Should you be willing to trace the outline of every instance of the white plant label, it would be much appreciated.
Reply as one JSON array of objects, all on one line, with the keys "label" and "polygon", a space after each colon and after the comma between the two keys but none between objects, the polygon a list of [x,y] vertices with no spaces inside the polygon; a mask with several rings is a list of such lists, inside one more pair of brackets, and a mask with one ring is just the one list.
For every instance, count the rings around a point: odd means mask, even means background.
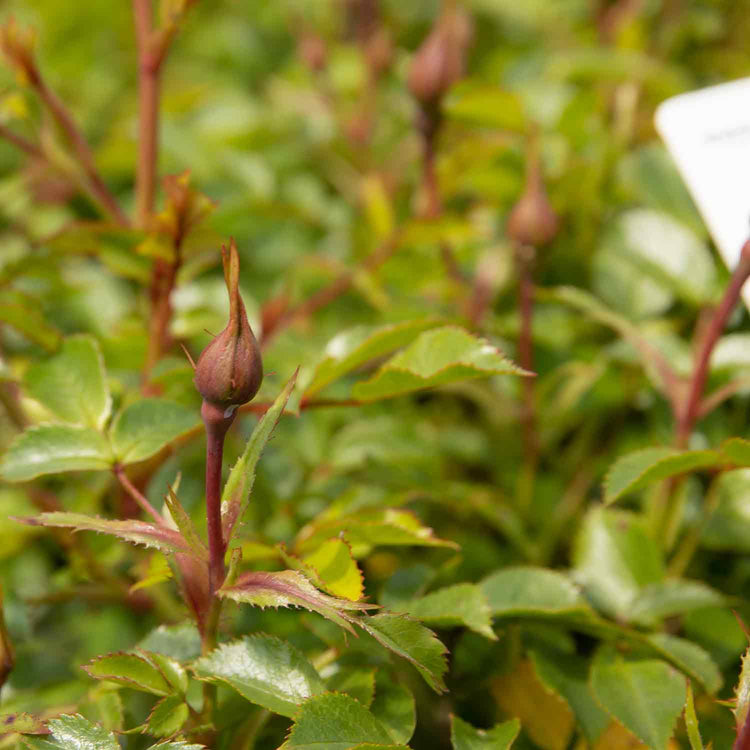
[{"label": "white plant label", "polygon": [[[655,118],[657,129],[665,142],[726,264],[731,270],[736,266],[742,246],[750,235],[750,77],[676,96],[663,102],[657,110]],[[750,285],[746,285],[742,294],[750,307]]]}]

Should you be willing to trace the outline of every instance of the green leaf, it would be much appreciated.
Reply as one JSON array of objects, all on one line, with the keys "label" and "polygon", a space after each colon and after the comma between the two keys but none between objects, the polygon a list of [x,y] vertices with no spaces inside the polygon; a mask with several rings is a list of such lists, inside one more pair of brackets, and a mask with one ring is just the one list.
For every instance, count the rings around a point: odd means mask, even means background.
[{"label": "green leaf", "polygon": [[83,514],[63,512],[52,512],[29,518],[19,518],[20,522],[33,526],[68,528],[76,530],[86,530],[113,535],[128,542],[158,549],[165,553],[182,552],[191,552],[186,542],[179,533],[166,527],[132,519],[123,521],[104,519]]},{"label": "green leaf", "polygon": [[605,504],[610,504],[626,495],[644,488],[653,483],[697,469],[715,467],[722,463],[722,456],[717,451],[679,451],[664,447],[653,447],[631,453],[618,459],[611,468],[605,481]]},{"label": "green leaf", "polygon": [[725,606],[728,602],[724,595],[701,582],[681,579],[668,579],[664,581],[647,585],[636,595],[631,605],[629,619],[633,622],[653,626],[665,618],[683,614],[689,611],[706,607]]},{"label": "green leaf", "polygon": [[155,745],[150,746],[147,750],[206,750],[206,747],[203,745],[188,743],[184,741],[168,741],[164,742],[161,742]]},{"label": "green leaf", "polygon": [[295,717],[295,721],[288,738],[279,750],[351,750],[362,744],[395,748],[387,731],[373,714],[351,697],[343,694],[324,693],[305,702]]},{"label": "green leaf", "polygon": [[481,582],[480,587],[488,602],[493,615],[503,617],[534,616],[548,616],[574,612],[591,613],[590,609],[578,588],[568,577],[561,573],[541,568],[525,567],[510,567],[499,570]]},{"label": "green leaf", "polygon": [[62,715],[48,722],[48,726],[54,739],[66,750],[120,750],[120,746],[113,733],[101,727],[91,723],[81,716],[77,715]]},{"label": "green leaf", "polygon": [[50,352],[55,351],[59,345],[61,338],[59,331],[49,324],[41,313],[39,302],[13,291],[6,291],[0,298],[0,322],[8,324],[22,334],[28,339]]},{"label": "green leaf", "polygon": [[716,289],[716,267],[707,245],[683,224],[665,213],[643,208],[637,208],[626,212],[617,219],[617,231],[612,234],[612,242],[616,245],[618,252],[642,272],[668,287],[686,301],[698,305],[713,302]]},{"label": "green leaf", "polygon": [[718,692],[723,684],[723,678],[719,669],[710,656],[704,649],[691,641],[664,633],[655,633],[647,636],[646,640],[663,656],[684,672],[700,683],[711,694]]},{"label": "green leaf", "polygon": [[352,394],[355,398],[365,401],[375,401],[424,389],[470,379],[500,374],[530,375],[507,359],[499,350],[487,341],[474,336],[462,329],[451,326],[425,331],[409,346],[382,365],[372,378],[353,387]]},{"label": "green leaf", "polygon": [[189,708],[181,696],[171,696],[163,699],[155,704],[147,720],[147,731],[157,737],[168,737],[177,733],[189,717]]},{"label": "green leaf", "polygon": [[231,469],[222,493],[222,522],[224,538],[230,540],[236,523],[242,518],[247,509],[255,478],[256,467],[262,453],[283,413],[284,409],[295,386],[297,375],[296,371],[279,395],[257,424],[247,444],[243,453]]},{"label": "green leaf", "polygon": [[721,447],[722,453],[733,463],[740,467],[750,467],[750,441],[739,438],[731,438],[723,443]]},{"label": "green leaf", "polygon": [[477,729],[453,714],[451,720],[451,738],[453,750],[509,750],[513,744],[520,731],[520,722],[517,718],[500,724],[488,730]]},{"label": "green leaf", "polygon": [[266,635],[251,635],[220,646],[194,663],[194,671],[199,678],[211,682],[227,684],[249,701],[276,713],[291,717],[306,700],[325,691],[324,683],[314,668],[298,650],[285,641]]},{"label": "green leaf", "polygon": [[448,117],[487,127],[521,132],[527,127],[521,100],[515,93],[503,90],[498,85],[478,84],[472,81],[465,81],[453,86],[445,102],[445,110]]},{"label": "green leaf", "polygon": [[363,511],[347,516],[336,518],[322,518],[305,527],[299,532],[295,545],[295,551],[304,554],[316,549],[328,539],[339,537],[347,542],[353,549],[355,556],[371,547],[380,546],[433,546],[457,548],[456,543],[435,537],[431,528],[423,526],[417,517],[410,511],[389,508]]},{"label": "green leaf", "polygon": [[633,514],[594,507],[585,517],[574,542],[573,557],[574,567],[573,574],[576,581],[583,585],[586,595],[600,611],[620,621],[628,621],[632,604],[644,586],[662,581],[664,577],[664,567],[660,549],[647,531],[643,520]]},{"label": "green leaf", "polygon": [[36,364],[29,368],[23,380],[30,395],[41,403],[63,421],[100,430],[104,427],[111,411],[111,402],[104,363],[97,341],[93,337],[81,335],[65,339],[60,351],[48,360]]},{"label": "green leaf", "polygon": [[610,718],[594,699],[589,683],[588,662],[574,655],[548,649],[536,649],[528,653],[538,678],[545,687],[568,703],[589,742],[593,747],[610,723]]},{"label": "green leaf", "polygon": [[121,411],[114,420],[110,434],[113,452],[116,460],[120,463],[126,465],[142,461],[154,455],[167,445],[199,424],[199,419],[196,411],[180,404],[160,399],[145,399],[131,404]]},{"label": "green leaf", "polygon": [[428,629],[416,621],[402,615],[380,614],[358,620],[357,623],[383,646],[412,663],[432,689],[439,693],[446,690],[443,676],[447,670],[446,649],[442,642]]},{"label": "green leaf", "polygon": [[407,744],[413,734],[416,724],[416,706],[413,694],[404,686],[379,677],[377,683],[375,697],[370,709],[373,714],[385,728],[394,742]]},{"label": "green leaf", "polygon": [[356,699],[364,706],[368,707],[372,704],[375,693],[375,667],[370,668],[343,666],[331,675],[326,681],[326,687],[329,692],[336,692],[345,693]]},{"label": "green leaf", "polygon": [[221,589],[216,593],[222,597],[264,608],[268,606],[278,607],[299,606],[318,613],[351,632],[352,612],[360,612],[377,606],[375,605],[354,602],[329,596],[320,592],[300,573],[290,570],[276,572],[256,571],[247,572],[240,576],[233,585]]},{"label": "green leaf", "polygon": [[487,598],[480,587],[474,584],[464,583],[444,588],[399,606],[398,610],[403,611],[431,626],[438,627],[446,627],[465,626],[491,640],[497,639],[492,627],[491,612]]},{"label": "green leaf", "polygon": [[702,739],[700,734],[698,721],[695,709],[692,685],[688,682],[686,703],[684,711],[684,716],[686,728],[691,750],[704,750]]},{"label": "green leaf", "polygon": [[667,744],[673,733],[675,722],[682,711],[686,697],[686,680],[679,672],[663,661],[651,659],[627,660],[610,646],[600,650],[593,662],[591,676],[591,685],[596,698],[604,708],[638,738],[655,750],[667,750]]},{"label": "green leaf", "polygon": [[160,671],[174,691],[184,695],[187,691],[188,687],[188,676],[184,667],[177,661],[165,655],[159,653],[146,651],[142,649],[137,653],[144,657]]},{"label": "green leaf", "polygon": [[343,331],[330,340],[325,349],[326,357],[318,364],[312,379],[305,392],[305,398],[311,397],[333,382],[368,362],[391,353],[411,343],[417,335],[441,324],[437,319],[417,319],[378,328],[360,326]]},{"label": "green leaf", "polygon": [[196,626],[188,621],[175,625],[162,625],[151,631],[137,646],[141,649],[165,655],[179,662],[189,661],[198,657],[201,652],[201,644],[200,635]]},{"label": "green leaf", "polygon": [[91,676],[96,679],[111,681],[132,688],[161,696],[168,696],[175,692],[173,687],[159,669],[144,655],[123,652],[110,654],[98,657],[82,668]]},{"label": "green leaf", "polygon": [[42,475],[72,471],[103,470],[109,469],[112,462],[111,450],[104,437],[92,429],[67,425],[40,425],[26,430],[15,438],[5,453],[0,466],[0,475],[5,480],[11,482],[26,481]]},{"label": "green leaf", "polygon": [[657,385],[663,393],[668,393],[671,386],[665,379],[664,374],[657,365],[656,355],[660,354],[653,345],[649,342],[636,325],[622,315],[612,310],[596,297],[585,290],[569,286],[562,286],[538,291],[540,299],[559,302],[583,313],[599,323],[608,327],[616,332],[624,339],[629,342],[638,354],[642,364],[651,381]]}]

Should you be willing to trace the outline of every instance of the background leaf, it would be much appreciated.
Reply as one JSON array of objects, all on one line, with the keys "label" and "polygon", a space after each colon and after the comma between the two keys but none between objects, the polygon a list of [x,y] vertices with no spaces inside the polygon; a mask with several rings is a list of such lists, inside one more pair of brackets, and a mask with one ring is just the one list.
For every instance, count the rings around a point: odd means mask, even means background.
[{"label": "background leaf", "polygon": [[355,386],[352,391],[353,397],[365,401],[373,401],[436,386],[469,379],[499,374],[524,375],[523,370],[512,363],[487,341],[478,338],[459,328],[449,326],[424,332],[412,344],[385,363],[372,378]]},{"label": "background leaf", "polygon": [[5,480],[11,482],[26,481],[42,475],[74,471],[105,470],[109,468],[113,460],[109,446],[105,438],[97,432],[89,428],[66,425],[41,425],[29,429],[17,436],[3,456],[0,466],[0,473]]},{"label": "background leaf", "polygon": [[386,730],[374,716],[354,699],[343,694],[323,694],[306,701],[295,717],[295,721],[288,738],[282,747],[286,750],[314,750],[324,746],[329,750],[348,750],[364,743],[389,747],[394,747]]},{"label": "background leaf", "polygon": [[199,420],[197,412],[177,403],[159,399],[146,399],[130,404],[117,415],[113,423],[110,436],[115,459],[121,464],[126,465],[139,462],[151,457],[167,445],[199,424]]},{"label": "background leaf", "polygon": [[520,730],[520,722],[516,719],[504,723],[487,730],[477,729],[458,717],[451,716],[451,742],[454,750],[508,750],[513,744]]},{"label": "background leaf", "polygon": [[686,697],[686,683],[684,678],[673,668],[662,661],[645,659],[629,661],[609,648],[603,648],[598,654],[592,666],[591,683],[595,696],[602,706],[636,736],[655,750],[666,750],[668,742],[673,732],[676,720],[682,711]]},{"label": "background leaf", "polygon": [[74,336],[65,339],[59,352],[49,359],[33,365],[27,372],[24,379],[25,385],[30,394],[64,422],[87,426],[99,431],[103,428],[109,416],[111,408],[111,399],[102,355],[96,340],[90,336]]}]

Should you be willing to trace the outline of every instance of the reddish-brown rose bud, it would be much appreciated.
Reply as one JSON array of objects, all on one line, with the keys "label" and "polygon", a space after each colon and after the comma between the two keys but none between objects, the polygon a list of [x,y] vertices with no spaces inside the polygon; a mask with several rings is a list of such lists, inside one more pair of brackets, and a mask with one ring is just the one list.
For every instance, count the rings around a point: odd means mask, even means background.
[{"label": "reddish-brown rose bud", "polygon": [[519,244],[540,247],[552,241],[558,232],[558,218],[551,205],[544,185],[535,142],[529,148],[524,191],[512,210],[507,223],[507,232],[510,238]]},{"label": "reddish-brown rose bud", "polygon": [[449,3],[414,56],[408,76],[408,85],[413,95],[423,104],[430,104],[440,100],[449,89],[464,73],[466,52],[471,41],[473,29],[470,15]]},{"label": "reddish-brown rose bud", "polygon": [[249,323],[239,291],[239,259],[235,242],[231,240],[229,250],[222,246],[224,271],[230,302],[230,317],[227,326],[203,351],[196,366],[195,384],[204,401],[224,411],[227,417],[233,412],[233,408],[250,401],[259,390],[263,375],[262,361],[259,347]]}]

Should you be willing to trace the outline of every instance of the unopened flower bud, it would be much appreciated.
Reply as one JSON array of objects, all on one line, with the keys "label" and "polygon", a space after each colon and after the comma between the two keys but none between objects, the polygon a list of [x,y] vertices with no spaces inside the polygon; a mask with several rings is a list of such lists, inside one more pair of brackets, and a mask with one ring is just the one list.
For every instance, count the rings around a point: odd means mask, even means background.
[{"label": "unopened flower bud", "polygon": [[263,376],[262,361],[259,347],[248,321],[244,305],[239,292],[239,259],[234,239],[228,249],[222,247],[224,271],[230,302],[230,317],[226,328],[204,349],[196,365],[195,384],[204,401],[224,411],[228,417],[235,408],[251,400],[259,390]]},{"label": "unopened flower bud", "polygon": [[466,52],[472,37],[472,25],[470,16],[462,10],[452,5],[447,6],[414,56],[408,76],[408,85],[413,95],[424,105],[437,102],[464,73]]},{"label": "unopened flower bud", "polygon": [[519,244],[540,247],[552,241],[558,232],[558,218],[551,205],[544,185],[535,142],[529,150],[524,191],[512,210],[507,223],[507,232],[510,238]]}]

